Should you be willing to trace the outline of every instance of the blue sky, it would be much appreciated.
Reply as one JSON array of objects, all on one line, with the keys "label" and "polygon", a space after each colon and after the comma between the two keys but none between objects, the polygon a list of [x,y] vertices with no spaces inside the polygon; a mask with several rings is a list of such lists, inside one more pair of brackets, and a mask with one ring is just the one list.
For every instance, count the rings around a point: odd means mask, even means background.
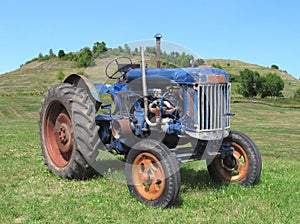
[{"label": "blue sky", "polygon": [[48,54],[50,48],[56,53],[62,48],[65,52],[77,51],[86,46],[91,47],[95,41],[104,41],[108,47],[113,47],[137,40],[150,39],[158,32],[163,35],[163,40],[175,42],[186,47],[204,58],[214,58],[235,59],[270,67],[273,63],[300,79],[300,12],[300,1],[294,0],[278,1],[272,0],[192,0],[188,1],[176,0],[169,1],[159,0],[146,1],[128,0],[98,1],[94,0],[78,1],[63,0],[39,1],[29,0],[25,1],[5,0],[0,3],[0,74],[16,69],[22,64],[31,59],[37,57],[39,53]]}]

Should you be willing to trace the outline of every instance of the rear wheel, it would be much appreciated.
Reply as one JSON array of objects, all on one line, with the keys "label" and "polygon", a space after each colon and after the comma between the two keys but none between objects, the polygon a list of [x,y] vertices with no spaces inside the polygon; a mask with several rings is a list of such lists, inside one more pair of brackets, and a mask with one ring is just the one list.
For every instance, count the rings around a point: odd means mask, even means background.
[{"label": "rear wheel", "polygon": [[42,152],[45,159],[45,163],[50,171],[64,178],[75,179],[84,179],[94,174],[94,169],[88,164],[96,158],[98,154],[97,147],[99,143],[98,128],[95,123],[95,107],[88,95],[81,89],[68,84],[61,84],[50,88],[43,99],[40,114],[39,126],[40,144],[42,148]]},{"label": "rear wheel", "polygon": [[178,195],[180,187],[180,176],[179,169],[176,158],[172,155],[167,147],[162,143],[149,139],[147,140],[143,140],[135,145],[134,148],[129,151],[126,162],[126,177],[128,189],[132,195],[140,201],[151,206],[164,208],[174,203]]},{"label": "rear wheel", "polygon": [[212,160],[207,160],[207,164],[208,170],[212,178],[217,182],[235,182],[242,185],[247,186],[252,185],[258,182],[260,177],[262,167],[262,163],[261,156],[258,149],[253,141],[249,137],[242,133],[235,131],[231,131],[230,135],[224,139],[223,143],[229,144],[233,149],[233,155],[227,156],[224,158],[215,158]]}]

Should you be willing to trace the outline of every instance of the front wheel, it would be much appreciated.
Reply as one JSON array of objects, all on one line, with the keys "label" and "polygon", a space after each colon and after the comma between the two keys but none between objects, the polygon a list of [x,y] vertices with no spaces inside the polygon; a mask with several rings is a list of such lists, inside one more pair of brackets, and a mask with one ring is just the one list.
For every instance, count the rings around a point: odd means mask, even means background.
[{"label": "front wheel", "polygon": [[180,176],[179,169],[176,158],[171,153],[169,149],[163,144],[157,141],[148,139],[149,140],[144,140],[136,144],[128,153],[125,168],[127,185],[130,192],[136,199],[146,204],[156,207],[164,208],[174,203],[178,195],[180,187]]},{"label": "front wheel", "polygon": [[227,156],[224,158],[217,157],[212,160],[207,160],[207,166],[210,176],[217,182],[234,182],[242,185],[247,186],[255,184],[259,181],[260,176],[262,167],[262,163],[261,156],[257,147],[253,141],[249,137],[242,133],[235,131],[231,131],[229,136],[223,140],[223,143],[228,144],[233,148],[233,155]]}]

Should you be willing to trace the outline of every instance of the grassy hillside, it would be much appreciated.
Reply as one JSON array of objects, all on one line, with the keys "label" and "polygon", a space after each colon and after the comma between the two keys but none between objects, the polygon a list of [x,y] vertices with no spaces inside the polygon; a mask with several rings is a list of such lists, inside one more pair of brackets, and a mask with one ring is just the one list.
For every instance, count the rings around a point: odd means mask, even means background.
[{"label": "grassy hillside", "polygon": [[72,69],[73,63],[68,61],[54,60],[50,61],[40,62],[37,61],[27,64],[16,70],[2,75],[0,75],[0,96],[23,95],[42,95],[49,86],[54,84],[58,82],[56,76],[57,72],[61,70],[70,73],[77,71]]},{"label": "grassy hillside", "polygon": [[[96,65],[88,68],[76,68],[75,63],[70,61],[66,61],[55,58],[48,61],[39,62],[35,61],[25,65],[14,71],[1,75],[0,76],[0,96],[25,95],[41,95],[46,91],[48,87],[56,83],[61,82],[56,78],[57,72],[62,71],[66,76],[73,73],[83,72],[88,75],[88,78],[95,82],[103,82],[107,81],[104,71],[106,66],[112,57],[97,59],[96,61]],[[284,71],[263,67],[258,65],[250,64],[236,60],[212,59],[207,59],[206,62],[209,65],[217,64],[221,65],[223,69],[227,71],[229,74],[238,75],[240,70],[244,70],[246,68],[256,71],[258,71],[262,76],[270,72],[275,73],[281,77],[284,80],[285,86],[283,93],[286,98],[293,96],[294,92],[300,88],[300,81]],[[155,66],[155,57],[150,56],[146,58],[146,63],[150,66]],[[133,63],[139,63],[140,58],[136,55],[133,59]],[[233,96],[237,95],[234,83],[233,88]]]}]

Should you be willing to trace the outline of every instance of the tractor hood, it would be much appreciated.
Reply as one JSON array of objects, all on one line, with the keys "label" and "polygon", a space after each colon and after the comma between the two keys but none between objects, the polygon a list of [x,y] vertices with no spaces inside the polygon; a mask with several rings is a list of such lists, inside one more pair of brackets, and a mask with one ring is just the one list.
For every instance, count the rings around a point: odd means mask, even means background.
[{"label": "tractor hood", "polygon": [[[173,82],[178,83],[184,83],[188,84],[199,83],[229,83],[229,78],[228,73],[223,70],[218,68],[206,67],[199,67],[197,68],[146,68],[146,75],[147,79],[157,79],[157,81],[163,79],[168,79]],[[142,74],[142,69],[133,69],[126,74],[125,79],[125,83],[129,83],[134,80],[141,78]]]}]

